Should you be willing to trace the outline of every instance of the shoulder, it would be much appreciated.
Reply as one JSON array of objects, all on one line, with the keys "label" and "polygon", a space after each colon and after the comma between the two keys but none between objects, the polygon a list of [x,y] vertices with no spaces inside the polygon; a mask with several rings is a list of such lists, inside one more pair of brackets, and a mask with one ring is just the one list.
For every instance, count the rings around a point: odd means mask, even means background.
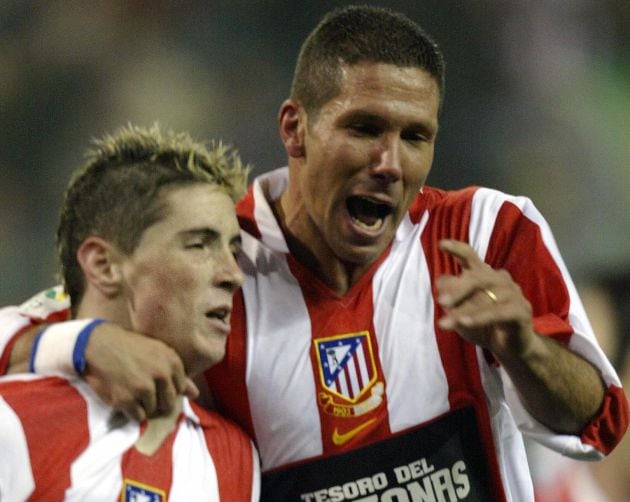
[{"label": "shoulder", "polygon": [[418,221],[425,212],[438,216],[444,214],[452,215],[456,213],[469,215],[474,212],[477,216],[485,216],[496,215],[506,204],[522,213],[537,213],[532,201],[528,197],[512,195],[492,188],[477,186],[471,186],[456,190],[447,190],[426,186],[417,196],[411,206],[409,212],[412,220]]},{"label": "shoulder", "polygon": [[27,393],[38,394],[46,394],[50,392],[69,392],[73,387],[70,381],[64,377],[52,375],[40,375],[29,373],[20,373],[18,374],[13,374],[0,377],[0,395],[8,397]]},{"label": "shoulder", "polygon": [[19,308],[20,314],[29,318],[35,323],[46,322],[53,322],[67,320],[69,317],[70,299],[61,285],[58,285],[38,293],[23,303]]},{"label": "shoulder", "polygon": [[428,208],[435,207],[441,205],[447,204],[464,203],[470,200],[477,191],[483,187],[476,186],[470,186],[455,190],[447,190],[429,186],[425,186],[419,194],[418,199],[424,199],[425,203]]},{"label": "shoulder", "polygon": [[[31,374],[17,374],[1,377],[0,382],[0,422],[5,423],[6,417],[12,417],[13,423],[22,422],[23,434],[29,437],[41,438],[47,435],[47,431],[55,430],[60,433],[74,433],[85,420],[87,406],[85,398],[71,381],[65,378],[56,376],[42,376]],[[36,440],[33,447],[38,448],[42,444]]]},{"label": "shoulder", "polygon": [[58,376],[43,376],[31,374],[17,374],[0,377],[0,397],[13,411],[17,415],[33,423],[39,423],[43,425],[57,417],[67,422],[67,415],[72,415],[73,421],[84,415],[88,405],[86,393],[79,390],[78,386],[83,385],[78,381],[74,381]]},{"label": "shoulder", "polygon": [[486,204],[510,202],[520,206],[527,204],[531,204],[531,200],[525,196],[514,195],[492,188],[474,185],[455,190],[445,190],[429,186],[425,186],[415,199],[413,206],[423,207],[427,209],[431,209],[438,208],[442,206],[449,206],[465,204],[478,203]]},{"label": "shoulder", "polygon": [[458,206],[463,207],[470,204],[475,193],[480,188],[475,186],[468,187],[458,190],[445,190],[429,186],[425,186],[420,193],[416,196],[411,205],[409,211],[409,216],[413,222],[419,221],[426,212],[432,214],[443,209],[456,207]]}]

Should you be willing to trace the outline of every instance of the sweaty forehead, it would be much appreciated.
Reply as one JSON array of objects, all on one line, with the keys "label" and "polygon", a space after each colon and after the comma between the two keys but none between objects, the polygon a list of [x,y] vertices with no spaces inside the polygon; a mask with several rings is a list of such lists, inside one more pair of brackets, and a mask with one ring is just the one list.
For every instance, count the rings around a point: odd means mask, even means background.
[{"label": "sweaty forehead", "polygon": [[368,95],[373,94],[389,96],[393,99],[397,97],[405,100],[424,99],[439,100],[439,85],[435,78],[425,70],[415,67],[399,67],[394,65],[382,63],[364,63],[351,66],[341,65],[339,92],[333,100],[343,97],[355,96],[360,94]]},{"label": "sweaty forehead", "polygon": [[355,85],[360,81],[370,82],[375,85],[380,81],[386,81],[390,83],[396,80],[406,81],[408,85],[423,85],[431,87],[432,92],[439,91],[439,84],[436,78],[423,68],[412,66],[397,66],[389,63],[371,62],[362,62],[354,65],[340,64],[339,79],[342,88],[345,83],[351,83]]},{"label": "sweaty forehead", "polygon": [[342,67],[339,93],[327,103],[320,111],[337,117],[348,114],[357,114],[376,115],[394,113],[410,121],[416,120],[423,123],[437,121],[440,102],[438,81],[427,72],[417,67],[398,67],[393,65],[380,63],[368,63]]}]

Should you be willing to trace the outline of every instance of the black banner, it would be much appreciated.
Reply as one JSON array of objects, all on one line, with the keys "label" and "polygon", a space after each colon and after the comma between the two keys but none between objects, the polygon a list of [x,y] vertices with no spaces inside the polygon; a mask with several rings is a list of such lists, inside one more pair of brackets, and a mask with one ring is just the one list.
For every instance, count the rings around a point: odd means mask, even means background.
[{"label": "black banner", "polygon": [[293,467],[263,475],[261,500],[265,502],[344,502],[452,502],[463,500],[474,502],[487,502],[492,500],[488,471],[478,431],[473,408],[464,408],[452,412],[432,423],[397,435],[387,440],[345,453],[304,462]]}]

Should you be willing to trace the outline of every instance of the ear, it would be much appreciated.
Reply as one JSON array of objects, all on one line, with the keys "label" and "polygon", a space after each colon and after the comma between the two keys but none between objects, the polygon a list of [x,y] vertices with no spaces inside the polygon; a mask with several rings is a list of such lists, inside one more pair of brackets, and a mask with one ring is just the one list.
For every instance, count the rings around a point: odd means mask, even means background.
[{"label": "ear", "polygon": [[77,259],[83,271],[85,278],[87,287],[94,287],[107,297],[113,297],[120,293],[122,289],[122,274],[120,261],[123,254],[119,251],[111,244],[102,238],[94,236],[90,236],[82,243],[77,252]]},{"label": "ear", "polygon": [[279,113],[279,125],[280,135],[288,155],[293,158],[300,158],[305,156],[304,138],[306,127],[306,114],[300,104],[296,101],[288,98],[281,106]]}]

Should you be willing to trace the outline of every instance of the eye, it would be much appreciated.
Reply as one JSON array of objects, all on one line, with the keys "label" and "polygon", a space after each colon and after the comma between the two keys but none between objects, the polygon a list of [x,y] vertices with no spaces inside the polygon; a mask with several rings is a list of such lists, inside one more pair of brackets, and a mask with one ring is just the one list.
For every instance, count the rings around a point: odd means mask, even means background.
[{"label": "eye", "polygon": [[187,249],[207,249],[210,245],[212,241],[209,236],[193,236],[184,242],[184,247]]},{"label": "eye", "polygon": [[403,131],[400,138],[406,141],[415,143],[420,142],[428,141],[429,140],[428,136],[424,133],[419,131]]},{"label": "eye", "polygon": [[208,250],[212,248],[217,241],[219,233],[216,230],[205,228],[183,232],[181,242],[183,249],[190,250]]},{"label": "eye", "polygon": [[349,126],[350,130],[357,136],[362,136],[375,137],[379,135],[381,131],[381,129],[378,125],[374,124],[366,123],[356,123]]},{"label": "eye", "polygon": [[206,242],[200,241],[194,241],[196,242],[191,242],[186,244],[185,247],[187,249],[203,249],[207,247],[207,246]]}]

